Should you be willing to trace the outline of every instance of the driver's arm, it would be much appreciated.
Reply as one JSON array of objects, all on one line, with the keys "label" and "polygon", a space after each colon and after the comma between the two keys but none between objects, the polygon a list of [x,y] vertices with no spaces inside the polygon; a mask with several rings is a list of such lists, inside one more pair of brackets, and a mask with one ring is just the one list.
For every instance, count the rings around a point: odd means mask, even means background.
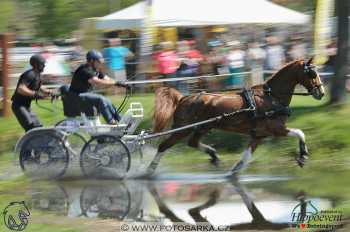
[{"label": "driver's arm", "polygon": [[96,76],[93,77],[88,80],[88,81],[90,84],[95,85],[98,87],[105,87],[114,86],[116,82],[114,80],[107,76],[104,76],[104,78],[99,78]]},{"label": "driver's arm", "polygon": [[53,91],[42,86],[40,88],[40,92],[41,90],[44,94],[49,95],[53,93]]},{"label": "driver's arm", "polygon": [[34,97],[36,93],[37,92],[30,89],[24,84],[23,83],[19,85],[17,91],[20,95],[31,97]]}]

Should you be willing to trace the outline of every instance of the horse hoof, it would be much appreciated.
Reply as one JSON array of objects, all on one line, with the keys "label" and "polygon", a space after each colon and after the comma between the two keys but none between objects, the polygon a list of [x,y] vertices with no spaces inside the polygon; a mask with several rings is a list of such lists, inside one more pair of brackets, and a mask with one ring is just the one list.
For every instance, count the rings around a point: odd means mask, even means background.
[{"label": "horse hoof", "polygon": [[305,146],[304,148],[300,148],[300,157],[304,157],[302,156],[307,157],[306,160],[308,158],[310,154],[309,153],[308,148]]},{"label": "horse hoof", "polygon": [[216,158],[212,159],[210,161],[211,165],[212,164],[216,167],[218,167],[220,163],[220,159]]},{"label": "horse hoof", "polygon": [[297,163],[301,169],[302,167],[303,169],[303,167],[305,164],[305,159],[302,157],[297,157],[296,159]]}]

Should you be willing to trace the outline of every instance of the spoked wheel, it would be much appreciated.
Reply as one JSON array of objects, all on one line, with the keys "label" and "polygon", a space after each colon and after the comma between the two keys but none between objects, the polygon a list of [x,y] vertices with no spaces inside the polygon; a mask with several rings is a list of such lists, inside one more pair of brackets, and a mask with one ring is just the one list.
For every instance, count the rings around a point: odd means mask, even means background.
[{"label": "spoked wheel", "polygon": [[84,176],[91,178],[106,179],[110,179],[123,178],[130,168],[130,154],[129,150],[125,144],[118,138],[114,136],[108,135],[101,135],[94,137],[87,142],[83,148],[80,157],[80,165]]},{"label": "spoked wheel", "polygon": [[88,217],[115,218],[121,220],[125,218],[128,214],[130,210],[131,204],[131,198],[130,193],[124,185],[121,183],[117,185],[99,186],[91,186],[84,188],[80,196],[80,202],[81,210],[83,215]]},{"label": "spoked wheel", "polygon": [[20,153],[19,159],[20,165],[23,171],[29,176],[37,178],[44,178],[53,179],[61,177],[65,172],[68,166],[69,162],[69,154],[64,142],[63,138],[58,135],[55,131],[40,131],[40,133],[35,133],[24,142],[21,148]]},{"label": "spoked wheel", "polygon": [[58,122],[55,126],[58,130],[63,131],[68,134],[66,144],[67,148],[75,155],[79,155],[80,154],[83,147],[87,142],[87,141],[83,135],[77,132],[74,132],[73,128],[76,128],[78,125],[78,123],[74,121],[65,119],[63,120]]}]

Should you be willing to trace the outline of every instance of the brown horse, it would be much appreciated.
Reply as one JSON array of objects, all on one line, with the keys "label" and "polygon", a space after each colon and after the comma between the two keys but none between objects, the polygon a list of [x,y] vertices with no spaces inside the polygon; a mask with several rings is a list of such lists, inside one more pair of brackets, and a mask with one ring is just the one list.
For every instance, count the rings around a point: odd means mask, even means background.
[{"label": "brown horse", "polygon": [[324,95],[324,89],[320,78],[312,64],[312,58],[307,62],[300,60],[289,63],[276,73],[262,85],[253,86],[249,95],[242,93],[220,93],[216,94],[206,93],[193,94],[189,96],[183,96],[177,90],[167,87],[159,88],[156,92],[154,119],[154,132],[158,132],[162,131],[172,122],[171,128],[178,128],[190,124],[209,119],[210,118],[248,108],[254,105],[255,110],[247,112],[243,112],[227,117],[222,118],[221,120],[194,128],[184,130],[172,134],[159,145],[157,154],[149,166],[146,175],[152,174],[157,166],[165,150],[171,147],[179,141],[187,136],[191,135],[188,141],[189,146],[200,149],[210,155],[212,163],[216,164],[219,160],[216,154],[216,150],[209,146],[200,142],[201,137],[214,128],[249,135],[251,136],[251,141],[248,148],[244,152],[242,157],[238,163],[230,170],[232,174],[245,167],[257,146],[261,140],[269,136],[293,136],[299,139],[300,154],[296,159],[301,168],[308,156],[308,152],[305,142],[305,136],[301,129],[286,128],[286,123],[288,116],[288,107],[297,84],[304,86],[309,94],[319,101]]}]

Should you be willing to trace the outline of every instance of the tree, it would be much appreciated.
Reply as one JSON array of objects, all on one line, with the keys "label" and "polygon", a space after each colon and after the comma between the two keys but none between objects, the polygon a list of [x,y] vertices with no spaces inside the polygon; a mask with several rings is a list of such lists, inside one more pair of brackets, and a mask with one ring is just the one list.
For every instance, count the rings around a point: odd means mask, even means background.
[{"label": "tree", "polygon": [[0,32],[4,32],[8,31],[8,28],[10,24],[10,20],[13,16],[15,11],[15,7],[13,2],[10,0],[1,0],[0,3]]},{"label": "tree", "polygon": [[331,104],[344,102],[346,98],[346,90],[345,86],[346,82],[346,75],[348,74],[349,50],[349,18],[348,20],[350,9],[350,1],[336,0],[335,3],[335,7],[337,15],[337,29],[338,27],[337,33],[338,37],[337,44],[338,45],[335,68],[335,74],[332,80],[331,85],[331,95],[330,102]]},{"label": "tree", "polygon": [[[80,24],[80,20],[84,18],[95,17],[100,17],[112,12],[128,6],[138,1],[139,0],[62,0],[15,0],[24,3],[30,4],[34,7],[31,10],[37,11],[34,17],[36,34],[38,37],[52,39],[66,37],[70,36],[73,31],[77,30]],[[12,0],[5,0],[10,1]]]}]

